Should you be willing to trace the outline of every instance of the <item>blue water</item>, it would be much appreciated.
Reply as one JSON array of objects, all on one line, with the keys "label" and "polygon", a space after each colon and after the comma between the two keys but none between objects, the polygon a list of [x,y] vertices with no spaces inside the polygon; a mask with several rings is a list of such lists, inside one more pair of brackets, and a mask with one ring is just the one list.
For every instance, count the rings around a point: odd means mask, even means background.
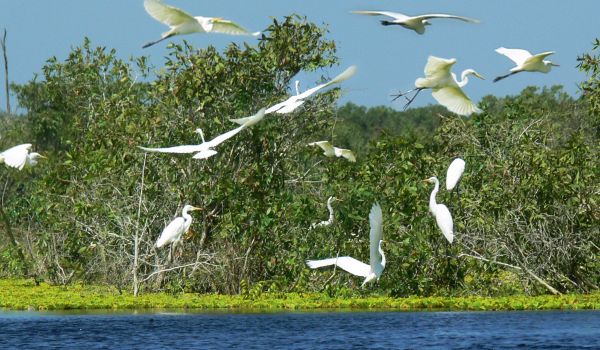
[{"label": "blue water", "polygon": [[474,349],[600,349],[600,311],[556,312],[552,311],[536,312],[317,312],[295,313],[159,313],[86,313],[0,312],[0,349],[232,349]]}]

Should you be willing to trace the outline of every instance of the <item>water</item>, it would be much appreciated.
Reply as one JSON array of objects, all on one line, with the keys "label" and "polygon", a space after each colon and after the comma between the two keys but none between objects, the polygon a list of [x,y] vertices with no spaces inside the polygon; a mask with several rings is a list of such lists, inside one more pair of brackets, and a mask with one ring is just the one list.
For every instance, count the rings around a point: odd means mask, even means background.
[{"label": "water", "polygon": [[0,312],[0,349],[178,349],[425,349],[600,349],[600,311],[561,312],[555,311],[531,312],[329,312],[281,313],[162,313],[158,312],[136,313],[90,313]]}]

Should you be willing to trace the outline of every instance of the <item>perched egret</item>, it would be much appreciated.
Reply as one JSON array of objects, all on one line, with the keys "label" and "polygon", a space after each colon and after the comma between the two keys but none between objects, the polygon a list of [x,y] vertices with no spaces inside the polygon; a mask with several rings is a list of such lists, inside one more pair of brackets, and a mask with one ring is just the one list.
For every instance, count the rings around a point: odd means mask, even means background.
[{"label": "perched egret", "polygon": [[[409,106],[421,90],[426,89],[431,89],[433,97],[442,105],[452,112],[463,116],[467,116],[473,113],[482,112],[468,97],[461,89],[468,83],[468,75],[473,75],[478,78],[485,79],[473,69],[467,69],[462,72],[461,77],[461,81],[458,81],[456,75],[450,71],[452,67],[456,62],[456,59],[444,59],[433,56],[429,56],[427,63],[424,70],[425,74],[425,78],[418,78],[415,82],[415,89],[403,93],[399,93],[393,100],[404,96],[407,100],[405,109]],[[416,91],[413,97],[409,99],[406,95],[412,91]]]},{"label": "perched egret", "polygon": [[149,15],[158,21],[163,23],[171,27],[168,31],[163,33],[160,39],[145,44],[142,48],[146,48],[159,42],[175,35],[179,35],[195,33],[221,33],[233,35],[248,35],[259,36],[260,32],[251,33],[236,23],[221,18],[209,17],[193,16],[178,8],[164,4],[159,0],[144,0],[144,6]]},{"label": "perched egret", "polygon": [[356,158],[354,154],[351,150],[335,147],[328,141],[320,141],[316,142],[308,143],[308,146],[313,146],[315,145],[320,147],[324,152],[323,154],[328,157],[343,157],[352,162],[356,162]]},{"label": "perched egret", "polygon": [[427,14],[416,16],[409,16],[400,13],[385,11],[353,11],[351,13],[374,16],[384,16],[391,17],[393,20],[381,20],[381,24],[386,26],[393,25],[398,25],[414,31],[419,34],[424,34],[427,25],[431,25],[429,19],[439,18],[456,19],[466,22],[473,23],[479,23],[479,20],[465,17],[446,14]]},{"label": "perched egret", "polygon": [[325,221],[322,221],[318,223],[315,223],[311,224],[310,228],[313,229],[317,227],[329,226],[333,224],[334,220],[334,214],[332,206],[332,203],[338,199],[336,197],[330,196],[327,201],[327,206],[329,213],[329,219]]},{"label": "perched egret", "polygon": [[[305,103],[306,99],[318,91],[331,85],[343,82],[353,76],[356,72],[356,66],[351,66],[341,73],[332,80],[309,89],[302,93],[299,92],[299,81],[295,81],[296,94],[284,101],[276,104],[266,109],[265,114],[275,113],[282,114],[291,113],[300,106]],[[248,118],[241,118],[239,119],[231,119],[231,121],[238,124],[242,124],[247,121]]]},{"label": "perched egret", "polygon": [[496,77],[493,81],[495,82],[517,73],[525,71],[532,72],[539,72],[546,73],[550,72],[552,66],[559,66],[559,65],[548,60],[543,59],[555,52],[553,51],[549,51],[533,55],[526,50],[520,49],[509,49],[502,47],[495,50],[498,53],[507,57],[517,65],[510,70],[510,73],[505,75]]},{"label": "perched egret", "polygon": [[365,277],[362,287],[367,283],[376,279],[379,279],[386,265],[386,261],[384,253],[382,249],[383,237],[382,227],[383,225],[381,208],[378,203],[374,203],[369,215],[370,225],[370,266],[349,256],[338,257],[319,260],[307,260],[306,262],[309,267],[313,269],[326,266],[335,265],[352,274],[358,276]]},{"label": "perched egret", "polygon": [[447,170],[446,181],[446,188],[449,192],[456,186],[460,179],[464,171],[465,167],[465,161],[460,158],[455,158],[451,163]]},{"label": "perched egret", "polygon": [[26,166],[35,166],[38,162],[38,158],[47,158],[42,155],[36,152],[30,152],[32,144],[26,143],[28,144],[23,144],[12,147],[0,153],[0,164],[4,163],[8,166],[21,170]]},{"label": "perched egret", "polygon": [[440,204],[436,203],[436,196],[438,192],[439,188],[439,182],[436,177],[432,177],[423,181],[430,183],[434,183],[435,185],[433,191],[431,192],[429,204],[429,209],[435,218],[438,226],[447,240],[452,244],[454,236],[453,231],[453,220],[451,214],[449,210],[444,204]]},{"label": "perched egret", "polygon": [[192,223],[192,218],[189,213],[190,211],[201,210],[201,208],[195,207],[191,205],[185,205],[182,211],[182,216],[177,217],[170,222],[163,230],[160,236],[156,242],[156,247],[160,248],[165,245],[172,243],[176,243],[180,241],[183,234],[188,231]]},{"label": "perched egret", "polygon": [[203,142],[198,145],[186,145],[163,148],[150,148],[137,146],[142,150],[150,152],[171,153],[197,153],[192,157],[195,159],[206,159],[218,153],[212,148],[214,148],[223,142],[232,137],[244,129],[257,123],[264,117],[265,109],[263,108],[254,116],[247,118],[246,122],[237,128],[220,135],[209,141],[204,141],[204,136],[201,129],[196,129],[196,132],[200,134]]}]

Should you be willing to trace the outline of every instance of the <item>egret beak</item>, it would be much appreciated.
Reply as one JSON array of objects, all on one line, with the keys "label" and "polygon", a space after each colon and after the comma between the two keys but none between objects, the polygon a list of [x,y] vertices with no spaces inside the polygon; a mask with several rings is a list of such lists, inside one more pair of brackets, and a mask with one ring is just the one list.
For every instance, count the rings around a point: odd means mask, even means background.
[{"label": "egret beak", "polygon": [[199,207],[193,207],[189,210],[194,211],[204,210],[202,209],[204,208]]},{"label": "egret beak", "polygon": [[39,154],[38,158],[47,159],[48,159],[46,156],[40,155]]},{"label": "egret beak", "polygon": [[552,62],[550,64],[551,66],[560,67],[560,65]]},{"label": "egret beak", "polygon": [[484,80],[486,79],[483,77],[483,76],[476,72],[474,72],[473,75],[478,78]]},{"label": "egret beak", "polygon": [[431,181],[428,177],[427,179],[423,179],[422,182],[431,183]]}]

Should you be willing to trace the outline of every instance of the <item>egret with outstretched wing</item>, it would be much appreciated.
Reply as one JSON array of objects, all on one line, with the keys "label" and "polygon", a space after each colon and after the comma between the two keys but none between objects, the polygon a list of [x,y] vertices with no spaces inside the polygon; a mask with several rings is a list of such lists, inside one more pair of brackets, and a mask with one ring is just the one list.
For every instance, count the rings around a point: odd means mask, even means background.
[{"label": "egret with outstretched wing", "polygon": [[[410,104],[415,99],[419,92],[425,89],[431,89],[433,97],[442,105],[452,112],[463,116],[467,116],[473,113],[477,113],[482,112],[469,98],[462,89],[469,81],[468,76],[473,75],[478,78],[485,79],[473,69],[467,69],[462,72],[460,81],[458,81],[456,75],[450,71],[452,67],[456,62],[456,59],[444,59],[433,56],[429,56],[427,63],[424,70],[425,77],[416,79],[415,84],[415,88],[406,92],[395,95],[394,101],[400,97],[404,97],[408,100],[404,107],[406,109]],[[410,98],[405,96],[413,91],[417,92]]]},{"label": "egret with outstretched wing", "polygon": [[335,147],[328,141],[317,141],[319,142],[314,142],[307,144],[310,146],[318,146],[324,151],[323,154],[328,157],[342,157],[346,159],[351,162],[356,162],[356,158],[354,154],[351,150]]},{"label": "egret with outstretched wing", "polygon": [[509,49],[502,47],[495,50],[496,52],[505,56],[514,62],[516,66],[510,69],[510,73],[505,75],[496,77],[493,82],[495,82],[517,73],[526,71],[531,72],[537,72],[548,73],[553,66],[559,66],[559,65],[549,60],[545,60],[546,57],[554,53],[554,51],[549,51],[533,55],[529,51],[521,49]]},{"label": "egret with outstretched wing", "polygon": [[209,141],[205,141],[201,128],[196,130],[201,136],[203,141],[200,145],[185,145],[163,148],[150,148],[137,146],[142,150],[150,152],[169,153],[177,153],[181,154],[196,153],[193,157],[195,159],[205,159],[218,153],[213,149],[228,139],[234,136],[246,128],[259,122],[265,116],[265,110],[263,107],[256,115],[247,118],[246,122],[237,128],[220,135]]},{"label": "egret with outstretched wing", "polygon": [[33,166],[37,164],[39,158],[47,158],[42,155],[36,152],[30,152],[32,145],[33,144],[28,143],[24,144],[21,144],[10,148],[0,153],[0,164],[4,163],[8,166],[21,170],[26,166]]},{"label": "egret with outstretched wing", "polygon": [[321,267],[334,265],[354,275],[365,278],[361,286],[364,287],[367,283],[380,278],[386,264],[385,254],[382,249],[383,237],[383,229],[382,210],[378,203],[374,203],[369,215],[370,225],[370,264],[366,264],[354,258],[347,256],[317,260],[307,260],[306,262],[309,267],[313,269]]},{"label": "egret with outstretched wing", "polygon": [[167,25],[171,28],[167,32],[163,33],[160,39],[145,44],[142,48],[146,48],[159,42],[175,35],[181,35],[195,33],[220,33],[232,35],[249,35],[258,36],[260,32],[253,33],[249,32],[238,24],[229,20],[213,17],[193,16],[178,8],[163,3],[159,0],[144,0],[144,7],[148,14],[158,21]]},{"label": "egret with outstretched wing", "polygon": [[431,24],[428,20],[438,18],[455,19],[471,23],[479,23],[479,20],[466,17],[446,14],[427,14],[415,16],[409,16],[401,13],[386,11],[365,11],[361,10],[359,11],[352,11],[352,13],[373,16],[386,16],[391,18],[391,20],[381,20],[381,24],[386,26],[393,25],[398,25],[414,31],[419,34],[424,34],[426,26]]}]

